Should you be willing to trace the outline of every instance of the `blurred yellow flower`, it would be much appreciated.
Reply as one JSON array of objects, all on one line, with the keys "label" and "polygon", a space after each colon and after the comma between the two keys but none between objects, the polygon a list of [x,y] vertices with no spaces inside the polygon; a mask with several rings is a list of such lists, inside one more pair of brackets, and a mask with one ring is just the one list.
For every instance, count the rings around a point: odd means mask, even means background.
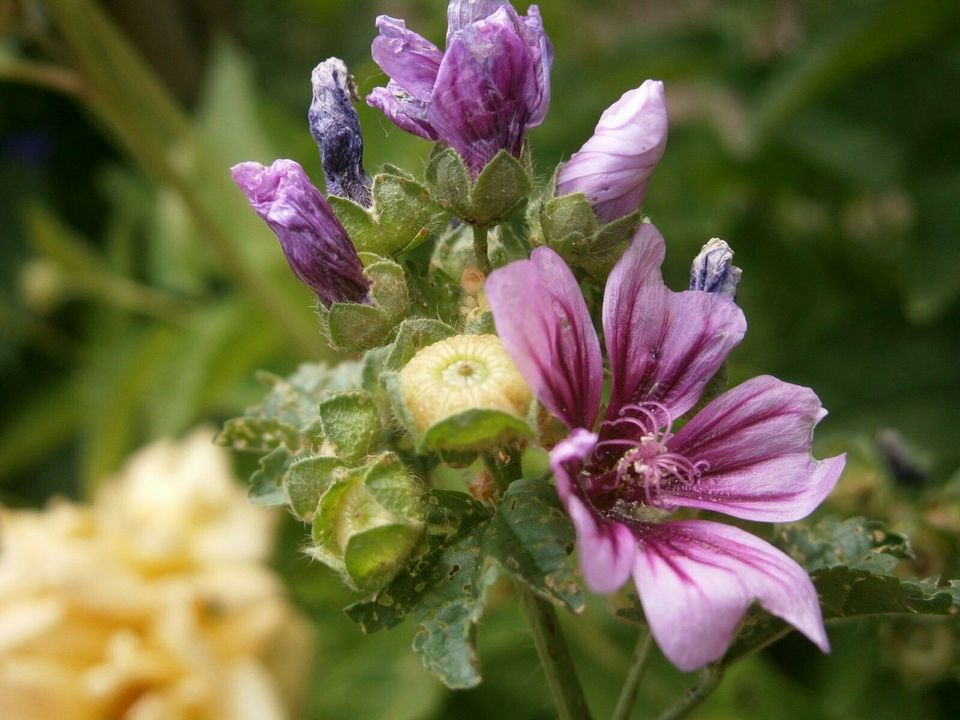
[{"label": "blurred yellow flower", "polygon": [[245,492],[232,479],[225,451],[211,444],[212,431],[200,429],[181,442],[160,441],[135,454],[118,477],[106,482],[92,506],[56,501],[42,511],[16,511],[0,508],[0,717],[22,720],[105,720],[279,720],[293,716],[310,658],[310,627],[284,598],[281,582],[264,563],[271,549],[275,515],[248,504]]}]

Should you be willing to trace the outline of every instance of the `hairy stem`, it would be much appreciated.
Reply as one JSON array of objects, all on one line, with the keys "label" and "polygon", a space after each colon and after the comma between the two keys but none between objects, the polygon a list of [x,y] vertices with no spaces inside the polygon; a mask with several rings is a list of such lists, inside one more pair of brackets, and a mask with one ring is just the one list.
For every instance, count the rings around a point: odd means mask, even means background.
[{"label": "hairy stem", "polygon": [[646,668],[646,664],[652,644],[652,636],[649,631],[643,630],[638,638],[634,651],[633,660],[616,705],[612,720],[627,720],[633,707],[642,677]]},{"label": "hairy stem", "polygon": [[472,226],[473,232],[474,250],[479,270],[485,274],[490,274],[491,267],[488,255],[488,228],[475,225]]},{"label": "hairy stem", "polygon": [[658,720],[679,720],[685,717],[694,709],[702,703],[719,684],[723,676],[723,669],[720,664],[707,666],[702,672],[699,680],[685,692],[672,706],[668,708],[659,716]]},{"label": "hairy stem", "polygon": [[523,609],[531,629],[538,655],[560,720],[590,720],[590,713],[566,643],[561,631],[554,607],[518,582],[517,587],[522,600]]}]

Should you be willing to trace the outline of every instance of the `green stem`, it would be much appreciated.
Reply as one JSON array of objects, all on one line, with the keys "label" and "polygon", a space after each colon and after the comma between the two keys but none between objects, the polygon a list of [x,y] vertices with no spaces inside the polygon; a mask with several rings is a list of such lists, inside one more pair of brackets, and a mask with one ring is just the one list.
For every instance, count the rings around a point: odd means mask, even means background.
[{"label": "green stem", "polygon": [[479,270],[485,274],[489,274],[491,270],[488,254],[488,228],[475,225],[472,226],[473,232],[474,250]]},{"label": "green stem", "polygon": [[702,671],[700,679],[683,694],[672,706],[668,708],[659,716],[658,720],[679,720],[685,717],[695,708],[700,705],[719,684],[723,676],[724,671],[721,665],[717,664],[708,666]]},{"label": "green stem", "polygon": [[574,667],[572,659],[561,631],[554,607],[518,582],[517,587],[522,600],[523,609],[531,629],[534,641],[548,685],[552,697],[560,720],[590,720],[590,713]]},{"label": "green stem", "polygon": [[621,692],[613,715],[611,720],[627,720],[630,716],[643,675],[646,668],[646,664],[652,644],[652,636],[649,631],[643,630],[638,638],[634,652],[633,660]]}]

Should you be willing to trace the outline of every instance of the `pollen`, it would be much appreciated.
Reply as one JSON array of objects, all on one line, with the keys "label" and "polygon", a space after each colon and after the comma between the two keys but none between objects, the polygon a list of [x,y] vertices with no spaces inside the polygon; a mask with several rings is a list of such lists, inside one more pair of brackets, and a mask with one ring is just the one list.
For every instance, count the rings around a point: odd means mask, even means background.
[{"label": "pollen", "polygon": [[419,351],[400,372],[400,382],[404,403],[415,427],[422,432],[443,419],[467,410],[476,409],[498,410],[519,417],[525,416],[532,400],[532,393],[498,337],[491,335],[458,335],[430,345]]}]

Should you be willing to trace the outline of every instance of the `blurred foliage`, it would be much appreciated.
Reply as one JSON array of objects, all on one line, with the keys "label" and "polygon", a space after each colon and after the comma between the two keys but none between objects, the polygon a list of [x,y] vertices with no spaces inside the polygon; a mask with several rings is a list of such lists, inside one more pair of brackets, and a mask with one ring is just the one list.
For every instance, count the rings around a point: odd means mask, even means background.
[{"label": "blurred foliage", "polygon": [[[832,413],[818,432],[820,454],[849,449],[851,463],[830,503],[831,512],[875,518],[912,537],[913,555],[897,569],[904,575],[957,577],[960,571],[960,458],[955,406],[960,395],[960,160],[960,5],[950,0],[830,2],[826,0],[607,0],[591,3],[551,0],[541,5],[557,53],[552,107],[546,124],[531,134],[540,177],[588,137],[602,109],[649,76],[665,80],[672,123],[667,152],[652,181],[645,208],[668,239],[667,282],[682,287],[690,256],[712,235],[729,240],[745,273],[740,295],[751,329],[729,365],[732,382],[762,372],[814,387]],[[367,52],[378,13],[401,17],[432,40],[442,39],[445,17],[437,1],[207,0],[187,2],[19,0],[0,5],[0,149],[0,423],[0,500],[35,505],[55,493],[85,494],[143,441],[238,414],[260,398],[257,367],[285,376],[302,361],[332,358],[317,334],[308,295],[289,274],[274,242],[230,183],[227,167],[238,161],[298,157],[314,179],[322,172],[304,121],[312,66],[335,53],[350,65],[363,93],[384,80]],[[409,650],[414,626],[362,638],[340,609],[353,600],[330,573],[297,554],[303,527],[291,520],[277,558],[292,593],[317,622],[321,649],[309,700],[310,717],[419,718],[488,716],[509,706],[513,718],[548,718],[553,713],[508,583],[490,587],[479,645],[486,679],[478,688],[455,694],[444,691]],[[876,620],[831,626],[832,655],[823,657],[793,634],[733,667],[698,718],[947,718],[960,702],[960,637],[956,620]],[[595,596],[567,633],[597,717],[610,714],[629,659],[633,633]],[[395,129],[373,109],[361,107],[368,168],[387,162],[421,172],[430,146]],[[664,708],[690,681],[656,657],[641,688],[637,707]]]}]

